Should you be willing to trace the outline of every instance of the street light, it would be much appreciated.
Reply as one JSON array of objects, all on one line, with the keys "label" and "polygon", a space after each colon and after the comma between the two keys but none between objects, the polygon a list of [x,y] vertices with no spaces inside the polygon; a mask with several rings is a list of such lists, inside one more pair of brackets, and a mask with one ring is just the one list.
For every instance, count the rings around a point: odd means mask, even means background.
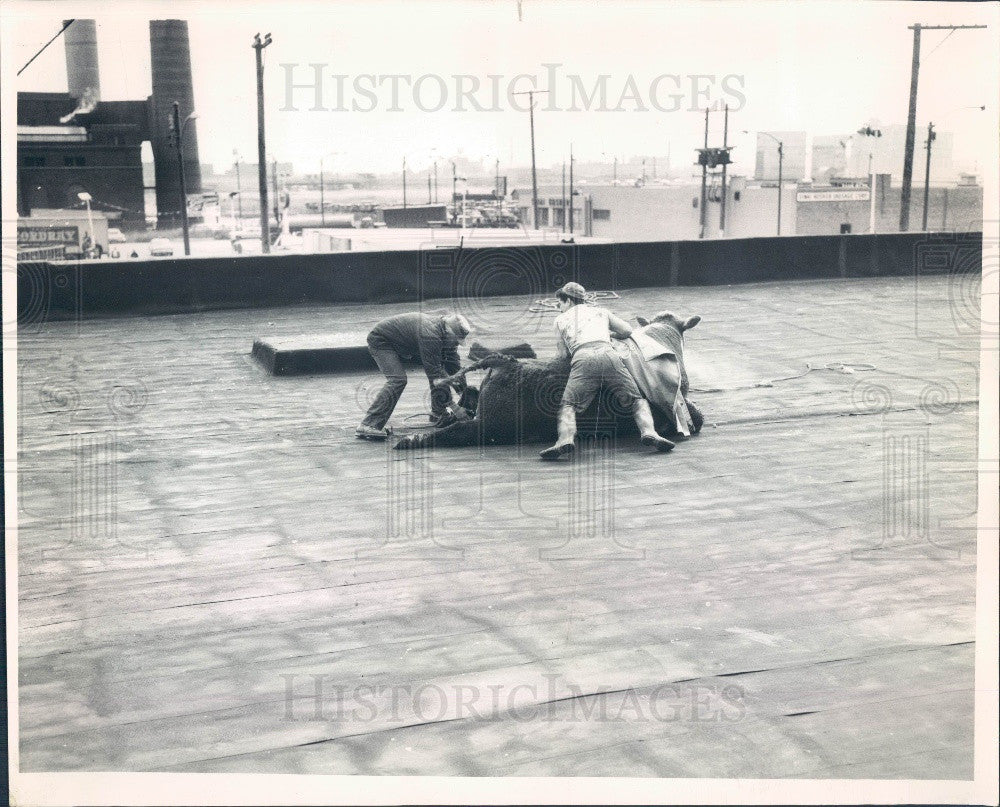
[{"label": "street light", "polygon": [[78,197],[81,201],[85,202],[88,215],[88,221],[90,233],[91,246],[92,250],[95,243],[96,243],[95,238],[91,207],[92,196],[87,192],[78,192]]},{"label": "street light", "polygon": [[[870,146],[869,151],[869,165],[868,169],[870,189],[869,232],[874,234],[876,230],[875,205],[876,187],[876,178],[874,162],[873,150]],[[857,134],[866,138],[882,138],[882,131],[869,125],[857,129]]]},{"label": "street light", "polygon": [[196,113],[192,111],[182,122],[180,121],[179,102],[175,101],[173,105],[173,127],[175,135],[175,144],[177,151],[181,201],[181,209],[184,249],[185,255],[190,255],[189,225],[187,211],[186,185],[183,156],[183,135],[188,123],[198,117]]},{"label": "street light", "polygon": [[[783,165],[783,142],[767,132],[758,132],[758,135],[762,134],[775,141],[778,145],[779,168],[778,169],[778,195],[777,218],[777,235],[781,235],[781,217],[782,195]],[[749,130],[743,130],[743,134],[749,134]]]}]

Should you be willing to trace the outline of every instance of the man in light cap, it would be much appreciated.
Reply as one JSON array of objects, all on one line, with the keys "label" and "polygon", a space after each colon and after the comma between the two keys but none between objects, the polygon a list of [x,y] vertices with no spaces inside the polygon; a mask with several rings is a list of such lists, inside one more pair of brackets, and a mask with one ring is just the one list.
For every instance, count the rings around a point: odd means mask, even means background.
[{"label": "man in light cap", "polygon": [[621,404],[629,406],[640,432],[642,444],[664,452],[673,448],[674,444],[656,432],[649,404],[641,395],[635,382],[611,344],[611,335],[624,339],[631,335],[632,329],[625,321],[604,309],[587,304],[585,289],[578,283],[568,282],[556,294],[561,313],[555,321],[558,354],[571,359],[570,376],[563,394],[558,419],[558,436],[555,445],[541,452],[542,459],[555,460],[575,450],[576,414],[585,410],[603,386],[613,393]]},{"label": "man in light cap", "polygon": [[419,357],[431,386],[432,420],[437,421],[452,401],[449,386],[435,387],[434,381],[457,372],[462,368],[456,346],[466,339],[472,329],[467,319],[459,314],[433,315],[417,312],[393,316],[378,322],[367,337],[369,351],[379,368],[386,377],[386,381],[370,407],[356,433],[358,438],[383,440],[389,435],[385,427],[407,384],[406,372],[403,366],[403,359]]}]

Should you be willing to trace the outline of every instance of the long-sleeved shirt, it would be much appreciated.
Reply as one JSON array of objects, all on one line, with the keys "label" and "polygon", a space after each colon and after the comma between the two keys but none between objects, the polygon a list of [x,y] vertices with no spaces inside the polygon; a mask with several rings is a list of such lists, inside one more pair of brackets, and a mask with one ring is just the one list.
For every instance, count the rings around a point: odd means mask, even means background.
[{"label": "long-sleeved shirt", "polygon": [[560,355],[571,357],[579,346],[592,342],[600,342],[611,343],[611,332],[622,338],[627,338],[633,329],[623,320],[605,309],[585,304],[578,304],[563,312],[555,319],[557,350]]},{"label": "long-sleeved shirt", "polygon": [[419,357],[428,375],[433,378],[441,378],[459,371],[461,364],[457,349],[458,340],[445,324],[443,317],[414,312],[389,317],[376,324],[369,335],[369,343],[376,347],[389,347],[405,358]]}]

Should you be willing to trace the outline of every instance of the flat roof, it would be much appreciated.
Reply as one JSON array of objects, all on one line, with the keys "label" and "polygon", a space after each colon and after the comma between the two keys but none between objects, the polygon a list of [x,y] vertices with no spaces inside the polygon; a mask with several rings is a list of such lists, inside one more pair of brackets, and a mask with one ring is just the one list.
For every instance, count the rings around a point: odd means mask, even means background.
[{"label": "flat roof", "polygon": [[[704,318],[686,337],[692,396],[706,414],[704,432],[665,455],[650,454],[631,438],[606,448],[582,447],[576,462],[541,463],[535,445],[397,453],[352,434],[382,378],[378,375],[270,377],[248,356],[254,337],[365,329],[413,304],[316,306],[22,325],[18,328],[20,758],[22,771],[183,771],[449,775],[971,779],[973,771],[977,425],[978,278],[937,276],[628,290],[605,305],[625,318],[667,309]],[[526,341],[553,356],[552,314],[530,312],[531,298],[429,301],[428,306],[462,306],[487,345]],[[403,433],[428,409],[426,379],[414,371],[392,422]]]},{"label": "flat roof", "polygon": [[44,141],[69,142],[87,142],[87,128],[76,126],[55,126],[51,125],[41,126],[19,126],[17,128],[17,138],[19,142]]}]

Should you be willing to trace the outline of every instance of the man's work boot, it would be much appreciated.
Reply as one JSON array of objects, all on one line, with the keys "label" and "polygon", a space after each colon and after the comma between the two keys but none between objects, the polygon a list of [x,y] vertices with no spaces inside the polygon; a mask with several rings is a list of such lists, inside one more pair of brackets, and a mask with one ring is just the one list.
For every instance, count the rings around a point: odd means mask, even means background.
[{"label": "man's work boot", "polygon": [[556,443],[551,447],[540,452],[540,457],[544,460],[557,460],[562,456],[570,454],[575,450],[576,418],[574,408],[567,406],[561,406],[558,418],[558,435]]},{"label": "man's work boot", "polygon": [[388,439],[389,433],[386,428],[380,429],[363,424],[356,428],[355,434],[358,439],[376,440],[379,441]]},{"label": "man's work boot", "polygon": [[651,447],[655,447],[657,451],[662,453],[670,451],[675,447],[674,443],[654,432],[655,433],[643,435],[640,441],[643,446]]},{"label": "man's work boot", "polygon": [[654,421],[650,407],[647,401],[641,399],[635,402],[633,414],[641,435],[641,442],[643,446],[655,447],[658,452],[667,452],[676,447],[674,443],[659,435],[655,430]]},{"label": "man's work boot", "polygon": [[540,457],[544,460],[554,461],[559,459],[565,455],[572,454],[575,449],[575,444],[571,442],[569,443],[557,443],[551,447],[540,452]]}]

